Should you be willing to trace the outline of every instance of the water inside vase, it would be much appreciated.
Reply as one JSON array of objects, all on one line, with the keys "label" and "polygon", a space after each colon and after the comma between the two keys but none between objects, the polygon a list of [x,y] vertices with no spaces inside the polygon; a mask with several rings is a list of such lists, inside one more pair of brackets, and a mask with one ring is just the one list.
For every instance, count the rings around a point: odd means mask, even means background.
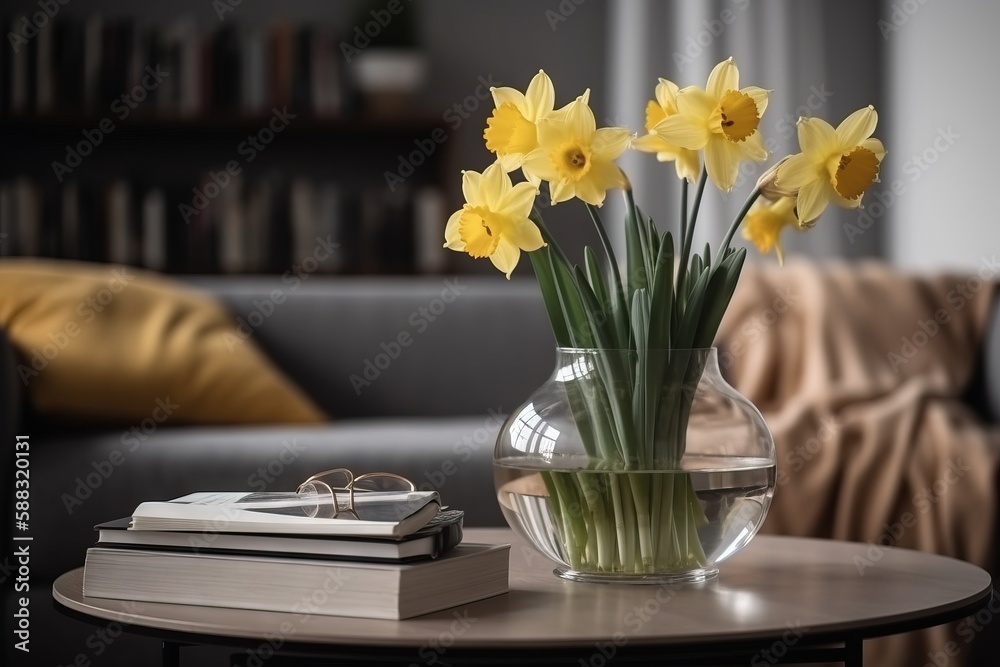
[{"label": "water inside vase", "polygon": [[516,458],[495,460],[494,473],[499,503],[508,523],[549,558],[574,570],[641,574],[653,572],[678,571],[710,567],[734,554],[748,543],[762,523],[771,500],[775,481],[775,463],[763,458],[741,457],[685,456],[681,471],[617,471],[585,469],[582,461],[562,460],[557,468]]}]

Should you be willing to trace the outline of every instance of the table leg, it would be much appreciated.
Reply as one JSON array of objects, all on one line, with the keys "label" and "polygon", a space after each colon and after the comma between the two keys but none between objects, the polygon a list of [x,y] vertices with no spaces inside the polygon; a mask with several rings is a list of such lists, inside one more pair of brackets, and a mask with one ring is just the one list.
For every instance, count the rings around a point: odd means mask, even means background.
[{"label": "table leg", "polygon": [[162,641],[161,658],[161,663],[162,667],[179,667],[180,663],[180,644],[168,641]]},{"label": "table leg", "polygon": [[863,667],[863,639],[859,638],[848,638],[845,642],[845,656],[844,663],[845,667]]}]

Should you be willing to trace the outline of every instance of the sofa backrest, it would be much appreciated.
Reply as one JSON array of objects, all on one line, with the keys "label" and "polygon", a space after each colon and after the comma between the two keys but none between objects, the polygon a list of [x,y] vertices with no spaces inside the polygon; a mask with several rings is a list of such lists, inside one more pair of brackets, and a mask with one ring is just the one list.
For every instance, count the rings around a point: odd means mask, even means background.
[{"label": "sofa backrest", "polygon": [[384,416],[437,416],[482,414],[491,409],[513,410],[552,373],[555,364],[554,341],[537,285],[533,280],[507,281],[500,277],[383,277],[349,278],[314,276],[304,280],[288,273],[285,277],[198,277],[189,282],[217,297],[231,311],[243,334],[249,336],[333,418]]}]

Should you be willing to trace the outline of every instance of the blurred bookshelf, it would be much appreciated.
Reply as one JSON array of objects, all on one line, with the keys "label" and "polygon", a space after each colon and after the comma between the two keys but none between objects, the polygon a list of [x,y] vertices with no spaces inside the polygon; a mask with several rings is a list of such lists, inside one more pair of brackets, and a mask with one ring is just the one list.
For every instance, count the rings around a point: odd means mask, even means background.
[{"label": "blurred bookshelf", "polygon": [[[306,264],[317,272],[339,274],[404,274],[453,272],[450,255],[441,246],[451,186],[447,128],[442,118],[419,113],[414,93],[362,85],[338,46],[345,37],[336,26],[279,22],[202,29],[182,19],[165,26],[143,26],[135,20],[93,18],[55,19],[24,43],[0,52],[0,256],[38,256],[120,263],[180,274],[284,273]],[[0,17],[4,34],[23,28],[24,16]],[[422,58],[420,49],[396,50],[392,58]]]}]

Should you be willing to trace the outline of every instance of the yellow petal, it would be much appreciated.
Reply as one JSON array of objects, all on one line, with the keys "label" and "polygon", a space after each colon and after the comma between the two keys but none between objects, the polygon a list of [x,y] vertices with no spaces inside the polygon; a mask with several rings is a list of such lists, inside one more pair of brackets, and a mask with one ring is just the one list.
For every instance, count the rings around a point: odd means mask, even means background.
[{"label": "yellow petal", "polygon": [[529,109],[530,115],[525,116],[530,120],[535,121],[554,110],[555,93],[552,81],[543,70],[539,71],[530,82],[525,95]]},{"label": "yellow petal", "polygon": [[616,163],[606,160],[595,160],[588,175],[577,184],[576,196],[589,203],[599,206],[603,203],[608,189],[625,187],[625,178],[623,173]]},{"label": "yellow petal", "polygon": [[525,155],[521,153],[498,154],[498,160],[505,172],[510,173],[520,168],[523,162]]},{"label": "yellow petal", "polygon": [[678,112],[677,105],[677,96],[679,89],[675,83],[666,79],[660,78],[654,92],[657,104],[668,114],[671,115]]},{"label": "yellow petal", "polygon": [[554,114],[537,122],[537,138],[539,147],[549,151],[570,141],[574,138],[568,123],[570,104],[566,108],[566,113],[558,116]]},{"label": "yellow petal", "polygon": [[486,207],[492,211],[498,211],[500,208],[500,203],[507,192],[511,187],[511,181],[501,164],[495,163],[487,167],[482,174],[480,196]]},{"label": "yellow petal", "polygon": [[860,144],[864,140],[870,138],[877,124],[878,115],[873,106],[870,105],[851,114],[837,127],[836,133],[840,149],[844,151]]},{"label": "yellow petal", "polygon": [[732,57],[731,57],[715,66],[709,76],[706,88],[706,92],[712,97],[717,100],[729,90],[739,90],[739,73]]},{"label": "yellow petal", "polygon": [[768,155],[768,151],[764,145],[763,139],[760,131],[755,131],[742,143],[743,158],[755,161],[761,161],[767,159]]},{"label": "yellow petal", "polygon": [[873,152],[879,161],[880,162],[885,158],[886,151],[881,141],[874,138],[865,139],[860,145]]},{"label": "yellow petal", "polygon": [[780,188],[790,190],[796,190],[809,183],[824,177],[824,166],[805,153],[799,153],[786,158],[778,168],[776,176],[776,185]]},{"label": "yellow petal", "polygon": [[676,99],[679,114],[701,118],[707,120],[713,113],[718,103],[718,98],[713,98],[705,91],[694,86],[688,86],[678,91]]},{"label": "yellow petal", "polygon": [[618,157],[628,148],[631,137],[631,133],[627,128],[611,127],[596,129],[592,142],[592,148],[595,159],[607,159],[612,160]]},{"label": "yellow petal", "polygon": [[539,180],[552,181],[558,177],[556,168],[551,159],[548,150],[539,148],[526,155],[522,163],[522,171],[529,180],[535,179]]},{"label": "yellow petal", "polygon": [[685,149],[680,149],[677,153],[675,164],[676,171],[679,178],[685,179],[691,183],[695,183],[699,179],[701,170],[699,152]]},{"label": "yellow petal", "polygon": [[522,115],[527,117],[530,112],[529,105],[523,93],[513,88],[507,87],[492,87],[491,93],[495,103],[495,107],[499,107],[505,103],[513,104]]},{"label": "yellow petal", "polygon": [[575,184],[575,196],[586,203],[596,206],[602,206],[606,195],[606,190],[599,187],[591,177],[580,181]]},{"label": "yellow petal", "polygon": [[832,188],[826,180],[815,180],[802,186],[796,201],[797,218],[803,223],[808,223],[814,221],[823,213],[829,202],[829,192]]},{"label": "yellow petal", "polygon": [[463,195],[467,203],[473,207],[482,206],[489,206],[482,195],[482,174],[469,170],[463,172],[462,187]]},{"label": "yellow petal", "polygon": [[749,96],[753,99],[757,107],[759,117],[763,115],[768,105],[768,98],[770,91],[754,86],[753,86],[743,88],[740,92]]},{"label": "yellow petal", "polygon": [[543,238],[539,229],[531,220],[524,220],[519,223],[513,225],[506,235],[512,243],[522,250],[531,252],[538,249],[545,245]]},{"label": "yellow petal", "polygon": [[465,244],[461,240],[459,234],[460,220],[464,209],[459,209],[450,216],[447,222],[445,232],[445,243],[444,247],[452,250],[461,251],[465,251]]},{"label": "yellow petal", "polygon": [[837,134],[830,124],[820,118],[800,118],[797,124],[798,137],[801,150],[805,153],[816,156],[820,159],[824,159],[833,153],[837,152],[838,141]]},{"label": "yellow petal", "polygon": [[596,130],[596,123],[594,115],[592,111],[588,105],[579,98],[569,105],[566,116],[565,121],[568,133],[580,139],[586,140],[590,138]]},{"label": "yellow petal", "polygon": [[633,139],[631,143],[632,148],[643,152],[656,153],[672,149],[672,146],[667,141],[657,134],[647,134]]},{"label": "yellow petal", "polygon": [[739,150],[738,146],[721,137],[710,141],[704,148],[706,168],[708,175],[715,184],[723,191],[729,191],[733,186],[738,175],[739,165]]},{"label": "yellow petal", "polygon": [[526,219],[531,211],[533,205],[537,194],[537,187],[529,183],[518,183],[511,188],[503,197],[499,202],[500,206],[497,212],[516,221]]},{"label": "yellow petal", "polygon": [[494,251],[489,257],[494,266],[504,273],[508,279],[518,263],[520,252],[519,248],[511,241],[505,238],[501,238],[498,243]]},{"label": "yellow petal", "polygon": [[671,144],[691,150],[703,149],[709,140],[710,134],[706,124],[686,115],[678,114],[667,118],[656,125],[654,129],[655,133]]},{"label": "yellow petal", "polygon": [[549,181],[550,195],[550,200],[553,205],[570,199],[575,196],[575,184],[568,181]]}]

